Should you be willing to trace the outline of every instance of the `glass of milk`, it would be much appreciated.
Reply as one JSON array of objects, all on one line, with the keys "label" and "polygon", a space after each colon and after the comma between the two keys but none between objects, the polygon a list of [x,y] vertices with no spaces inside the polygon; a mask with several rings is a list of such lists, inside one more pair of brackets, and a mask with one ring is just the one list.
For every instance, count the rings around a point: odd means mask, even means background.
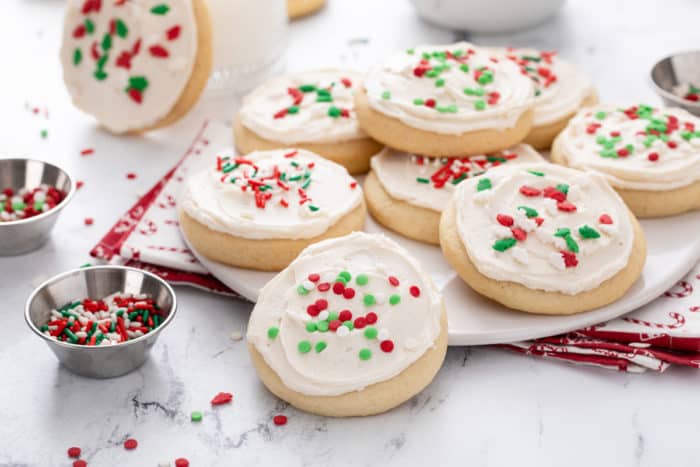
[{"label": "glass of milk", "polygon": [[282,68],[286,42],[288,20],[287,7],[287,0],[208,0],[212,26],[213,42],[213,72],[209,84],[211,89],[241,93],[249,90],[265,77]]}]

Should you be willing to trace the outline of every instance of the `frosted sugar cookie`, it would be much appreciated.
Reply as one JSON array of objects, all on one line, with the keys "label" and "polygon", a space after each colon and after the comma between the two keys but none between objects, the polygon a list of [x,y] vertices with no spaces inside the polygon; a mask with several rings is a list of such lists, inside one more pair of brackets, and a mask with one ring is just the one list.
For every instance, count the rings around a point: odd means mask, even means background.
[{"label": "frosted sugar cookie", "polygon": [[360,73],[344,70],[325,69],[300,73],[294,75],[274,78],[258,87],[245,97],[242,107],[235,120],[234,135],[236,145],[241,152],[289,147],[303,148],[316,153],[346,167],[350,173],[363,173],[369,171],[369,159],[383,147],[371,138],[359,127],[355,113],[353,96],[362,79]]},{"label": "frosted sugar cookie", "polygon": [[394,55],[384,63],[370,70],[361,89],[356,94],[356,107],[361,126],[374,138],[388,146],[408,152],[436,157],[445,156],[483,154],[508,148],[524,139],[531,129],[533,116],[534,88],[532,81],[522,74],[518,65],[510,61],[493,58],[490,51],[463,42],[451,45],[425,46],[407,50]]},{"label": "frosted sugar cookie", "polygon": [[183,233],[197,251],[209,258],[229,265],[252,269],[276,271],[283,269],[307,246],[320,240],[344,235],[363,228],[366,211],[361,188],[343,167],[308,151],[286,149],[255,152],[242,156],[220,156],[212,167],[192,176],[188,181],[180,202],[180,222]]},{"label": "frosted sugar cookie", "polygon": [[62,45],[60,55],[63,68],[63,78],[75,106],[94,117],[106,128],[115,133],[147,130],[168,125],[185,115],[197,100],[207,82],[211,69],[211,36],[209,15],[204,0],[69,0],[67,3]]},{"label": "frosted sugar cookie", "polygon": [[440,295],[427,274],[406,250],[382,235],[373,235],[357,232],[344,237],[323,241],[308,247],[294,261],[263,288],[250,317],[247,336],[251,358],[260,378],[270,391],[299,409],[327,416],[362,416],[380,413],[401,404],[419,392],[431,382],[444,360],[447,342],[447,322]]},{"label": "frosted sugar cookie", "polygon": [[287,0],[288,15],[290,19],[297,19],[314,13],[322,8],[325,4],[325,0]]},{"label": "frosted sugar cookie", "polygon": [[406,153],[389,148],[385,149],[372,159],[372,170],[364,183],[364,188],[369,212],[380,224],[407,237],[428,243],[439,244],[439,230],[440,214],[448,203],[458,184],[465,180],[484,174],[490,169],[505,164],[509,165],[521,163],[544,162],[541,156],[528,145],[520,144],[509,149],[488,155],[465,157],[439,158],[429,158]]},{"label": "frosted sugar cookie", "polygon": [[672,215],[700,208],[700,119],[681,109],[675,108],[656,108],[646,105],[638,105],[625,108],[606,105],[580,111],[557,139],[552,149],[552,161],[576,168],[589,170],[603,175],[638,217],[656,217]]},{"label": "frosted sugar cookie", "polygon": [[589,78],[585,75],[572,64],[559,58],[555,52],[540,51],[533,49],[508,49],[494,49],[495,53],[516,63],[521,69],[522,73],[530,77],[535,86],[535,101],[533,127],[524,142],[528,143],[537,149],[548,149],[558,133],[562,131],[568,122],[581,107],[594,105],[598,102],[597,94]]},{"label": "frosted sugar cookie", "polygon": [[616,193],[600,175],[583,172],[551,164],[525,164],[494,169],[484,176],[468,180],[460,185],[442,216],[440,228],[440,240],[445,257],[466,283],[476,291],[511,308],[533,313],[565,315],[590,310],[615,301],[624,295],[640,275],[646,258],[646,249],[644,235],[636,220]]}]

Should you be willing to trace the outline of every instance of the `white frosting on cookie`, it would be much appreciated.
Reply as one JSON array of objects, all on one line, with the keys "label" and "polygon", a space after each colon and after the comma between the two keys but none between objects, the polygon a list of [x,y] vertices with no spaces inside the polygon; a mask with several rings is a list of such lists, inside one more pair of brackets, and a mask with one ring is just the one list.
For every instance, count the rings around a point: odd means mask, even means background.
[{"label": "white frosting on cookie", "polygon": [[593,95],[595,91],[589,78],[572,64],[557,57],[556,52],[544,52],[533,49],[523,49],[503,48],[501,49],[493,49],[493,53],[501,57],[507,58],[520,66],[522,73],[530,77],[535,86],[535,107],[534,126],[542,126],[553,123],[573,114],[579,109],[586,98]]},{"label": "white frosting on cookie", "polygon": [[534,86],[531,80],[522,75],[518,66],[509,60],[493,58],[488,50],[462,42],[451,45],[423,46],[396,54],[385,63],[370,70],[364,82],[370,106],[377,111],[418,129],[444,134],[459,134],[477,130],[513,128],[523,113],[532,107],[534,100]]},{"label": "white frosting on cookie", "polygon": [[558,137],[559,148],[571,167],[593,171],[604,175],[614,187],[640,190],[663,191],[679,188],[700,180],[700,119],[679,108],[659,109],[644,105],[626,108],[607,105],[581,110]]},{"label": "white frosting on cookie", "polygon": [[504,164],[531,163],[545,161],[530,145],[519,144],[511,148],[493,154],[468,157],[438,158],[430,158],[407,153],[387,147],[371,160],[371,167],[383,187],[393,198],[405,201],[411,204],[441,212],[447,204],[459,183],[470,178],[484,174],[491,168]]},{"label": "white frosting on cookie", "polygon": [[411,365],[433,346],[441,330],[442,303],[440,295],[428,276],[406,250],[384,236],[357,232],[344,237],[322,241],[307,248],[284,270],[272,279],[262,290],[249,322],[247,338],[288,388],[307,395],[330,396],[361,390],[370,385],[391,379]]},{"label": "white frosting on cookie", "polygon": [[468,180],[460,184],[455,195],[458,231],[469,257],[481,274],[496,280],[520,283],[528,288],[573,295],[593,289],[622,270],[628,263],[634,240],[634,231],[628,210],[620,198],[601,176],[551,164],[526,164],[495,168],[483,176]]},{"label": "white frosting on cookie", "polygon": [[155,124],[169,113],[179,98],[190,78],[197,53],[197,25],[191,0],[69,0],[66,6],[63,39],[60,55],[63,68],[63,77],[74,104],[82,110],[95,116],[100,123],[113,132],[118,133],[139,129]]},{"label": "white frosting on cookie", "polygon": [[264,83],[245,97],[240,113],[241,124],[265,139],[290,145],[302,143],[332,143],[363,138],[367,137],[366,133],[359,127],[354,108],[354,93],[362,78],[361,74],[347,70],[324,69],[299,73],[294,75],[274,78]]},{"label": "white frosting on cookie", "polygon": [[363,199],[362,190],[345,168],[308,151],[287,149],[254,152],[244,156],[219,156],[217,163],[210,168],[195,175],[189,179],[180,202],[183,209],[194,219],[212,229],[239,237],[254,239],[293,239],[310,238],[322,234],[340,219],[358,206]]}]

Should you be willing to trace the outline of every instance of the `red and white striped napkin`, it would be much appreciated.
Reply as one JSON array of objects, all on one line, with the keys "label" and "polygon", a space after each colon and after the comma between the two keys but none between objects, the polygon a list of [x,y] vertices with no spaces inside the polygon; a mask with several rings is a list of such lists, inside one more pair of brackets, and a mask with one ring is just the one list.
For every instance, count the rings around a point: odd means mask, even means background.
[{"label": "red and white striped napkin", "polygon": [[[694,295],[696,289],[700,289],[700,263],[684,279],[658,299],[624,317],[566,334],[541,339],[499,345],[525,354],[631,372],[663,371],[673,364],[700,368],[700,294]],[[91,251],[93,257],[114,263],[123,264],[148,270],[175,284],[184,284],[238,297],[239,295],[214,278],[194,257],[185,244],[180,234],[177,217],[176,204],[183,182],[189,173],[195,172],[215,158],[218,151],[231,146],[231,129],[220,122],[210,121],[205,123],[179,162],[171,169],[130,209],[123,215]]]}]

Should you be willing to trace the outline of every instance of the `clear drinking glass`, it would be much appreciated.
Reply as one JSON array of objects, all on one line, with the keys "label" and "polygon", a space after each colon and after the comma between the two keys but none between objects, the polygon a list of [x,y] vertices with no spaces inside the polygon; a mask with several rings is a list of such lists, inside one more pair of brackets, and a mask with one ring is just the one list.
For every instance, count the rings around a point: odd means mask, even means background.
[{"label": "clear drinking glass", "polygon": [[288,23],[287,0],[208,0],[212,25],[214,69],[208,86],[213,90],[232,91],[236,93],[244,92],[255,86],[260,80],[281,69],[284,64],[284,56]]}]

